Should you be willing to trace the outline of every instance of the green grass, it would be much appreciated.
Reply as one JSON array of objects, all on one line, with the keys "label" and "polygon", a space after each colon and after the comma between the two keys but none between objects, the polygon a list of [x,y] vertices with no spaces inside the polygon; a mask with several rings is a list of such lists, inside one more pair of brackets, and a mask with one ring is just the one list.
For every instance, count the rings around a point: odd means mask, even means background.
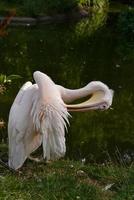
[{"label": "green grass", "polygon": [[[38,163],[27,161],[19,173],[13,174],[1,166],[0,167],[0,200],[4,200],[8,199],[13,200],[32,200],[36,199],[47,200],[73,200],[77,199],[86,200],[132,200],[134,197],[134,183],[133,185],[134,177],[134,166],[132,165],[129,167],[115,166],[111,164],[107,165],[98,165],[92,164],[84,165],[80,162],[65,160],[58,161],[47,164],[44,163]],[[110,184],[113,184],[111,188],[105,191],[105,187]]]}]

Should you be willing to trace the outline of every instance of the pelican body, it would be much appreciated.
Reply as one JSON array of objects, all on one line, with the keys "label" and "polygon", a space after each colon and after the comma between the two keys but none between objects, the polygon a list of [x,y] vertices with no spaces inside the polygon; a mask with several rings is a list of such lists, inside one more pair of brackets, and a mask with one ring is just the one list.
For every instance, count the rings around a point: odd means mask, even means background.
[{"label": "pelican body", "polygon": [[[68,118],[70,116],[69,111],[87,111],[100,109],[101,110],[106,110],[111,106],[113,97],[113,91],[100,81],[95,81],[91,82],[83,88],[73,90],[65,88],[59,85],[57,85],[52,81],[50,77],[43,73],[36,70],[33,75],[34,79],[36,83],[26,82],[22,87],[18,93],[11,108],[9,115],[8,129],[9,147],[9,158],[8,163],[9,167],[15,169],[15,170],[19,169],[30,155],[33,152],[41,145],[43,146],[43,158],[47,160],[56,160],[64,156],[66,151],[65,138],[65,129],[67,129],[67,124],[69,123]],[[90,95],[90,99],[78,104],[69,104],[73,101]]]}]

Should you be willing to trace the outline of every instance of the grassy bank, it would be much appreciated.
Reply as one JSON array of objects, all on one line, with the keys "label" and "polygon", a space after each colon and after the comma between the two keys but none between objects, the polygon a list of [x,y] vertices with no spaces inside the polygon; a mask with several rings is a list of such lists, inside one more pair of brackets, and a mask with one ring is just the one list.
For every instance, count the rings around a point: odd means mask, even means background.
[{"label": "grassy bank", "polygon": [[43,163],[36,163],[28,161],[21,170],[21,173],[12,174],[12,173],[0,166],[0,199],[21,200],[32,200],[36,199],[47,200],[73,200],[77,199],[86,200],[132,200],[134,197],[134,183],[133,185],[134,177],[134,166],[132,165],[128,167],[119,166],[115,166],[111,164],[103,165],[84,165],[79,162],[66,160],[62,160],[47,164]]}]

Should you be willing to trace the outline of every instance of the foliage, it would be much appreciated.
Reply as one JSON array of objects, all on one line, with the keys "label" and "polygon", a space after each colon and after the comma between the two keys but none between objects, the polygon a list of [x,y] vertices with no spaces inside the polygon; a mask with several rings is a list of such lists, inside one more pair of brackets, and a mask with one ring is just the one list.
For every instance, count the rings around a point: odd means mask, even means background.
[{"label": "foliage", "polygon": [[39,1],[35,0],[23,0],[22,3],[24,11],[24,13],[25,11],[27,15],[32,15],[30,16],[38,15],[38,14],[43,12],[44,10],[44,0],[37,0]]},{"label": "foliage", "polygon": [[[14,81],[19,79],[22,78],[20,75],[11,75],[7,76],[3,74],[0,74],[0,95],[6,95],[4,94],[8,95],[8,94],[7,90],[8,91],[7,87],[10,83],[14,82]],[[1,136],[0,139],[2,139]]]},{"label": "foliage", "polygon": [[133,9],[125,12],[121,12],[118,19],[117,24],[117,29],[119,33],[120,41],[119,39],[118,49],[119,55],[121,59],[122,61],[122,59],[126,62],[130,61],[133,62],[134,52],[134,11]]},{"label": "foliage", "polygon": [[61,13],[64,12],[70,11],[71,10],[76,7],[77,7],[79,0],[57,0],[59,1],[55,0],[51,1],[52,0],[46,0],[45,2],[45,6],[48,11],[52,10],[56,10]]},{"label": "foliage", "polygon": [[54,1],[48,0],[17,0],[19,1],[13,0],[8,0],[4,1],[2,0],[2,3],[1,1],[0,6],[4,4],[6,8],[11,7],[16,7],[17,13],[21,15],[21,14],[26,15],[36,16],[44,14],[48,14],[63,13],[69,12],[76,8],[80,8],[80,9],[91,6],[98,8],[102,8],[103,5],[109,2],[108,1],[108,0],[70,0],[52,0]]},{"label": "foliage", "polygon": [[111,2],[114,1],[122,3],[131,4],[129,5],[134,5],[134,1],[132,0],[110,0]]},{"label": "foliage", "polygon": [[121,35],[127,39],[129,39],[129,41],[133,41],[134,43],[134,36],[133,38],[134,34],[134,10],[132,10],[134,9],[123,12],[120,13],[118,21],[118,30],[119,30]]},{"label": "foliage", "polygon": [[[92,6],[90,7],[102,8],[103,5],[105,4],[105,5],[112,1],[108,0],[52,0],[44,0],[46,1],[40,0],[1,0],[0,5],[0,12],[4,14],[3,9],[8,10],[8,8],[15,7],[17,11],[17,15],[26,15],[37,16],[43,14],[48,14],[63,13],[70,11],[75,8],[83,8],[87,7],[85,8]],[[119,2],[126,2],[131,5],[133,5],[133,1],[132,0],[128,1],[129,0],[123,1],[122,0]]]},{"label": "foliage", "polygon": [[[77,7],[80,2],[80,0],[52,0],[54,1],[48,0],[21,0],[17,1],[13,0],[11,0],[7,2],[11,4],[10,5],[14,4],[19,5],[20,3],[23,11],[23,13],[25,13],[27,15],[35,16],[46,13],[52,13],[50,14],[59,13],[67,12]],[[85,2],[86,4],[87,0],[83,0],[83,4]]]},{"label": "foliage", "polygon": [[[55,14],[56,13],[65,13],[71,11],[72,9],[77,7],[80,2],[80,0],[57,0],[59,1],[55,0],[51,1],[52,0],[44,0],[46,1],[40,0],[23,0],[24,11],[28,14],[33,15],[37,15],[45,13]],[[86,4],[87,0],[83,0],[82,3],[82,4]]]},{"label": "foliage", "polygon": [[[89,37],[89,35],[91,35],[97,30],[101,28],[105,23],[107,19],[107,13],[108,15],[107,10],[108,6],[107,1],[104,0],[103,2],[102,0],[100,4],[97,4],[93,5],[92,9],[92,13],[90,17],[89,15],[89,18],[85,19],[82,21],[82,20],[76,24],[75,30],[77,34],[77,37],[80,36],[82,37],[83,35],[83,39],[87,37]],[[99,5],[99,7],[96,6]],[[90,20],[90,24],[89,22]]]},{"label": "foliage", "polygon": [[3,84],[11,82],[14,80],[22,78],[20,75],[11,75],[7,76],[3,74],[0,74],[0,84]]}]

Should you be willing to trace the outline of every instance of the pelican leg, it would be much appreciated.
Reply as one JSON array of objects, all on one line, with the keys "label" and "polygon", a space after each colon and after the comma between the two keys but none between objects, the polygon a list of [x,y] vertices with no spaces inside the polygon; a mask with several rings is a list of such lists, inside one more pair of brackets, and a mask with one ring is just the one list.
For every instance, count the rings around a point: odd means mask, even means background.
[{"label": "pelican leg", "polygon": [[31,156],[27,157],[32,161],[37,162],[38,163],[43,162],[43,158],[39,158],[35,157],[37,158]]}]

